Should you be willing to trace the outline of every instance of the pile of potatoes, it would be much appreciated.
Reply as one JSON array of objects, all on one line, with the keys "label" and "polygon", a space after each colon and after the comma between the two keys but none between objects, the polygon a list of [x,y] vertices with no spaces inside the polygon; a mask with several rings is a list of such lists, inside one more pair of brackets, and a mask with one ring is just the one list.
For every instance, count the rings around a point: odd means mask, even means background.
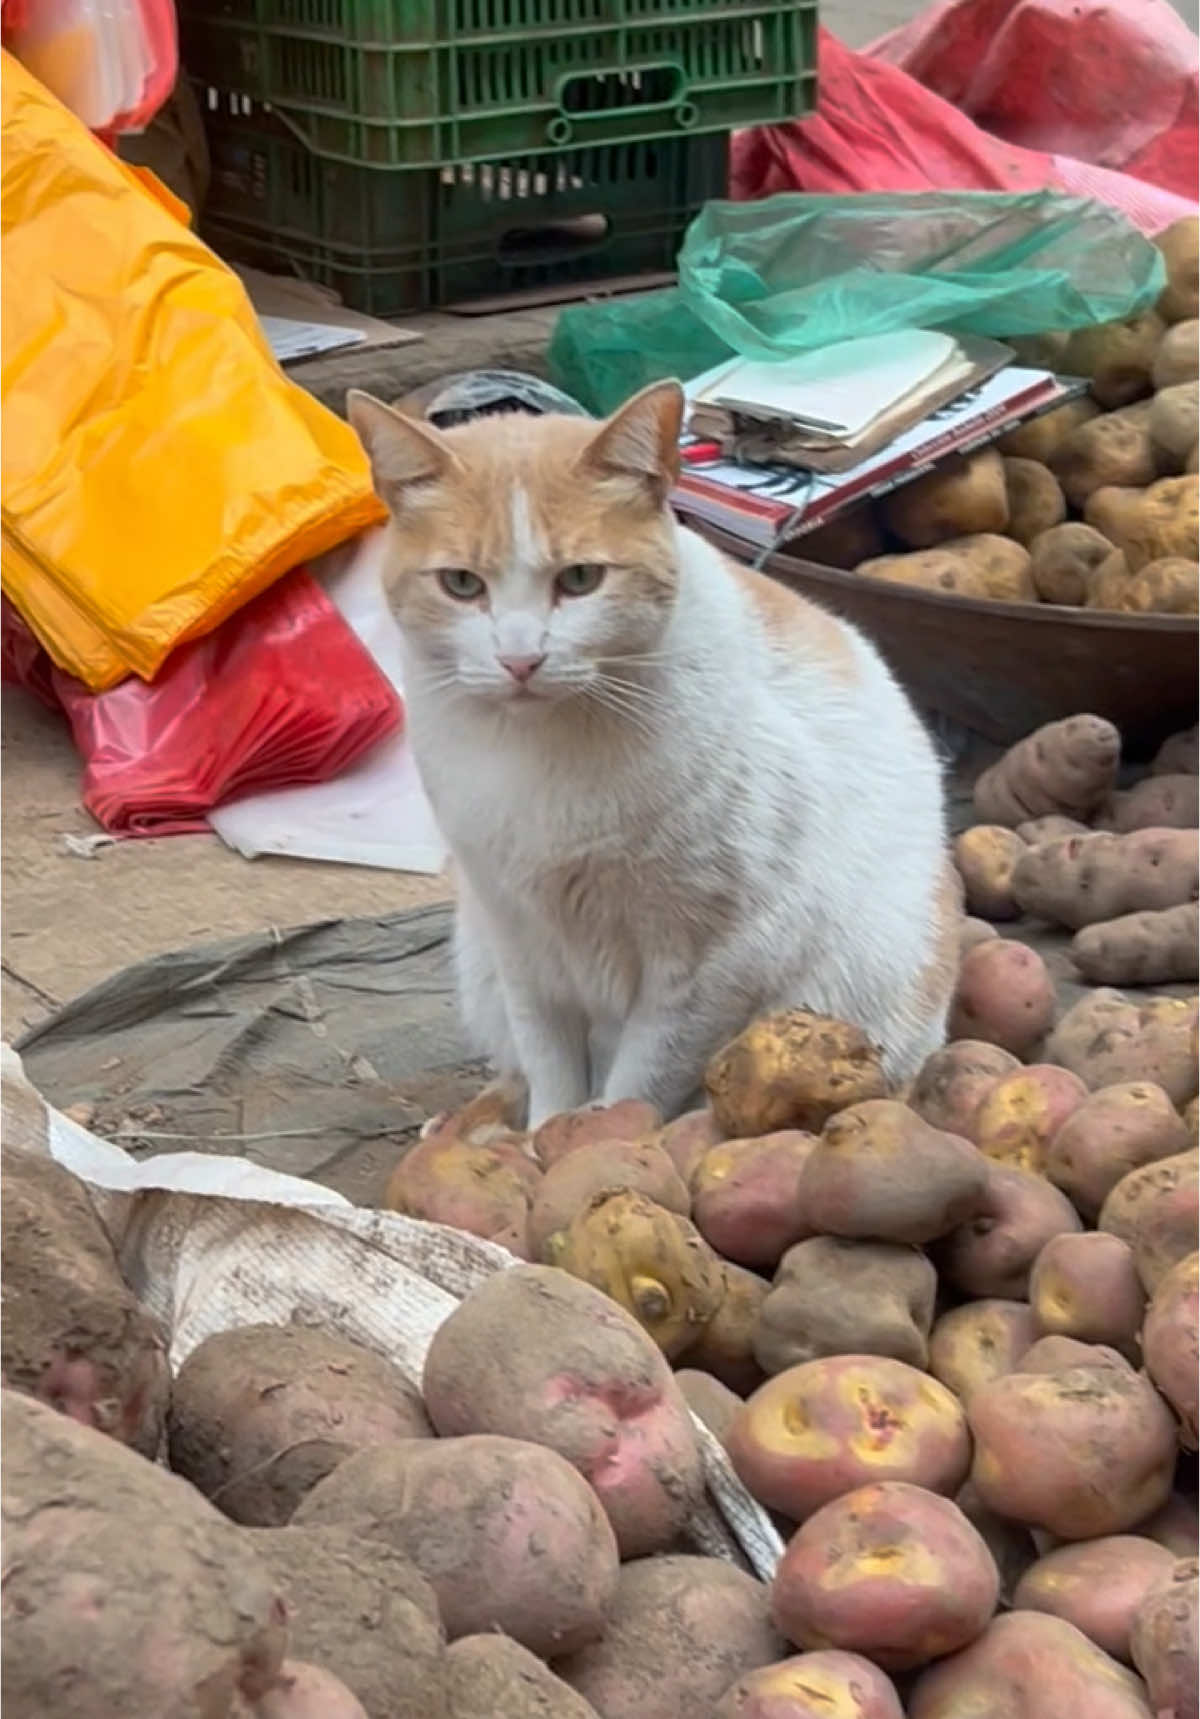
[{"label": "pile of potatoes", "polygon": [[1089,393],[1008,432],[993,448],[950,458],[929,474],[801,540],[804,555],[878,580],[1003,602],[1045,603],[1132,613],[1198,613],[1198,366],[1197,257],[1200,221],[1191,217],[1175,223],[1159,237],[1169,280],[1156,308],[1130,321],[1048,335],[1018,347],[1020,359],[1089,380]]},{"label": "pile of potatoes", "polygon": [[1054,990],[1042,961],[1023,944],[995,937],[994,925],[1024,916],[1073,932],[1069,953],[1081,980],[1104,987],[1195,982],[1198,975],[1198,836],[1197,731],[1193,729],[1165,740],[1146,773],[1124,790],[1117,787],[1121,745],[1117,728],[1099,716],[1084,714],[1047,725],[1017,744],[980,775],[974,787],[974,811],[981,821],[958,835],[953,850],[970,919],[965,936],[977,945],[966,954],[952,1029],[962,1036],[983,1037],[1021,1054],[1046,1033],[1054,1006]]}]

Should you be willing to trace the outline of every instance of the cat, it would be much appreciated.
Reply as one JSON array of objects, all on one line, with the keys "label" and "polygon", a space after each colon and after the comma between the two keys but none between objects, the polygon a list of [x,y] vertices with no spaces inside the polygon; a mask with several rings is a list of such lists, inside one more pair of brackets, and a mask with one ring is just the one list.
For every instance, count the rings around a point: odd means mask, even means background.
[{"label": "cat", "polygon": [[512,414],[440,431],[354,391],[347,406],[392,519],[382,575],[402,639],[408,730],[418,768],[456,866],[456,973],[461,1012],[476,1049],[528,1083],[530,1127],[563,1110],[639,1097],[670,1117],[694,1099],[710,1056],[758,1015],[797,1006],[856,1022],[881,1049],[886,1075],[900,1083],[944,1040],[962,907],[946,847],[941,771],[926,731],[875,650],[857,631],[768,577],[741,567],[674,519],[667,501],[677,474],[682,391],[671,382],[646,388],[608,420]]}]

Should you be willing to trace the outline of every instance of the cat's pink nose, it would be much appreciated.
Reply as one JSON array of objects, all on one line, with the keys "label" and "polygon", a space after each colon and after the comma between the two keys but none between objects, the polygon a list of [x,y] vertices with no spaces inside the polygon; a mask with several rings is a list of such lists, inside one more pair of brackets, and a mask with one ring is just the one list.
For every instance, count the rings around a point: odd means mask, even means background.
[{"label": "cat's pink nose", "polygon": [[520,684],[527,683],[545,660],[545,655],[526,656],[498,655],[497,660],[512,678]]}]

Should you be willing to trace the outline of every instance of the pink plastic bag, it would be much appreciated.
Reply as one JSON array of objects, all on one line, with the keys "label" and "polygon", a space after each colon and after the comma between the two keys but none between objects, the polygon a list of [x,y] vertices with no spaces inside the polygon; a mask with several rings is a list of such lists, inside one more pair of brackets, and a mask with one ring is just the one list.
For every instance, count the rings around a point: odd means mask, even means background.
[{"label": "pink plastic bag", "polygon": [[395,690],[323,591],[304,569],[295,569],[208,635],[175,651],[151,684],[133,677],[105,693],[94,694],[78,681],[28,649],[32,634],[7,602],[3,610],[3,678],[18,681],[45,698],[48,687],[65,712],[83,762],[83,803],[106,830],[123,835],[161,835],[205,830],[208,810],[248,793],[289,784],[323,782],[336,776],[401,724],[402,706]]},{"label": "pink plastic bag", "polygon": [[[1053,188],[1096,198],[1120,210],[1141,231],[1152,234],[1196,208],[1194,202],[1127,175],[992,137],[957,107],[892,64],[852,51],[824,29],[820,30],[818,112],[806,119],[733,135],[731,157],[732,196],[746,200],[784,191],[837,194],[871,191],[973,190],[1015,192]],[[958,4],[992,16],[1022,0],[958,0]]]}]

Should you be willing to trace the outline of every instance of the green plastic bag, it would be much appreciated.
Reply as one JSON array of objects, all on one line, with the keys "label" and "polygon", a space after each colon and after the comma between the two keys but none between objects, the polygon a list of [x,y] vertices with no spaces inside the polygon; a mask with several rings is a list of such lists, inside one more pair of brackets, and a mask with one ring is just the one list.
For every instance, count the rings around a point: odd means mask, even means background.
[{"label": "green plastic bag", "polygon": [[591,410],[609,411],[638,386],[671,374],[687,380],[735,353],[758,359],[784,358],[843,340],[912,327],[937,328],[1002,338],[1121,320],[1153,304],[1166,279],[1159,251],[1118,212],[1097,202],[1048,191],[1015,195],[969,192],[825,196],[785,194],[755,202],[712,201],[690,225],[679,256],[679,288],[642,297],[567,308],[558,321],[550,353],[554,379]]}]

